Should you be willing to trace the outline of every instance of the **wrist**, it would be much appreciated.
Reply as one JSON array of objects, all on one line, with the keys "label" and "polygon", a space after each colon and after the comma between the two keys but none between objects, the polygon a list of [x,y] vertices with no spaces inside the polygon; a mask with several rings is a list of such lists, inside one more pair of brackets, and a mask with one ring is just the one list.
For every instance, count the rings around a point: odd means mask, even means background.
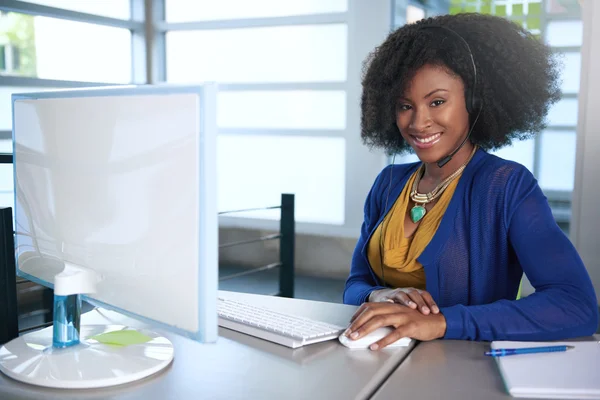
[{"label": "wrist", "polygon": [[377,302],[378,300],[379,295],[381,292],[387,290],[385,289],[375,289],[377,290],[373,290],[369,295],[367,299],[368,302]]},{"label": "wrist", "polygon": [[374,290],[368,295],[367,300],[367,302],[372,302],[374,301],[374,297],[378,291],[379,290]]},{"label": "wrist", "polygon": [[436,338],[442,338],[445,336],[447,328],[447,323],[444,315],[440,312],[441,313],[435,314],[435,316],[437,320],[437,324],[438,328],[436,334]]}]

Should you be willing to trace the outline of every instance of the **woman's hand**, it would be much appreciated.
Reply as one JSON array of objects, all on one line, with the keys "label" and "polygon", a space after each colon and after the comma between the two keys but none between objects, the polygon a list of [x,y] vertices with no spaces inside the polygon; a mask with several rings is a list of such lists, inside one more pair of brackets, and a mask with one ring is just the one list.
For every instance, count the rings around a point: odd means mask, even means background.
[{"label": "woman's hand", "polygon": [[389,302],[384,302],[380,303],[364,303],[357,311],[351,319],[351,324],[344,334],[354,341],[370,333],[378,328],[387,326],[394,327],[394,331],[377,342],[371,345],[371,350],[381,349],[403,337],[408,337],[423,341],[427,341],[437,339],[444,336],[446,329],[446,321],[442,313],[428,315],[424,315],[418,311],[402,305]]},{"label": "woman's hand", "polygon": [[404,305],[413,309],[419,310],[423,315],[429,315],[430,313],[437,314],[441,312],[430,294],[426,291],[413,288],[398,288],[396,289],[382,289],[373,291],[369,296],[369,302],[392,302]]}]

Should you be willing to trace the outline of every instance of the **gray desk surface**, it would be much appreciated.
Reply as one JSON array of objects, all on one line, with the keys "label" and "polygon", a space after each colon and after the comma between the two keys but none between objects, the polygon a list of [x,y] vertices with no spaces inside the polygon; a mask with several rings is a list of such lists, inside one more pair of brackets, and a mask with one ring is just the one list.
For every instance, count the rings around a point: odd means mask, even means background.
[{"label": "gray desk surface", "polygon": [[[432,399],[457,400],[472,399],[503,400],[514,399],[505,390],[499,371],[493,358],[484,356],[483,353],[491,348],[488,342],[448,341],[441,341],[419,343],[373,396],[373,400],[393,399]],[[600,334],[595,337],[584,338],[580,340],[600,340]]]},{"label": "gray desk surface", "polygon": [[[20,383],[0,374],[0,400],[25,399],[112,399],[117,400],[144,399],[171,399],[175,400],[196,399],[348,399],[369,397],[405,358],[413,347],[374,352],[367,350],[350,350],[344,347],[336,340],[316,344],[296,349],[292,349],[222,328],[218,331],[220,336],[217,344],[201,344],[182,337],[164,332],[175,346],[175,360],[166,370],[139,382],[106,389],[69,391],[41,388]],[[356,307],[337,304],[225,292],[220,292],[222,296],[268,306],[274,309],[346,326]],[[112,323],[139,327],[143,325],[113,312],[95,310],[82,316],[82,324]]]}]

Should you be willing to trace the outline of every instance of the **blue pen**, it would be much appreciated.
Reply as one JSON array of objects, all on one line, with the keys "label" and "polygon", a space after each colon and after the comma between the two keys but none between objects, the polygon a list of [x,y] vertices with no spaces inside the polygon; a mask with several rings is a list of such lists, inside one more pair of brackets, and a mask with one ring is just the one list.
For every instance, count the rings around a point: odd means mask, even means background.
[{"label": "blue pen", "polygon": [[494,349],[485,353],[486,356],[490,356],[497,357],[513,355],[524,354],[540,353],[555,352],[562,352],[576,348],[573,346],[560,345],[558,346],[530,347],[531,348],[518,348],[498,349]]}]

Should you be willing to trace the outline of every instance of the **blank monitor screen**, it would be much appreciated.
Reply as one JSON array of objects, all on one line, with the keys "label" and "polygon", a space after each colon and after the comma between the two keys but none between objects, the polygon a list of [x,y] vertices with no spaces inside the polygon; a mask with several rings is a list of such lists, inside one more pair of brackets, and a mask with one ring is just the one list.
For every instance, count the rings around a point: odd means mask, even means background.
[{"label": "blank monitor screen", "polygon": [[14,139],[16,251],[18,274],[52,288],[53,278],[68,263],[95,271],[101,278],[96,292],[86,297],[92,302],[166,327],[200,341],[214,341],[217,337],[217,319],[216,315],[218,236],[217,226],[215,86],[206,85],[193,87],[154,86],[61,91],[13,96]]}]

